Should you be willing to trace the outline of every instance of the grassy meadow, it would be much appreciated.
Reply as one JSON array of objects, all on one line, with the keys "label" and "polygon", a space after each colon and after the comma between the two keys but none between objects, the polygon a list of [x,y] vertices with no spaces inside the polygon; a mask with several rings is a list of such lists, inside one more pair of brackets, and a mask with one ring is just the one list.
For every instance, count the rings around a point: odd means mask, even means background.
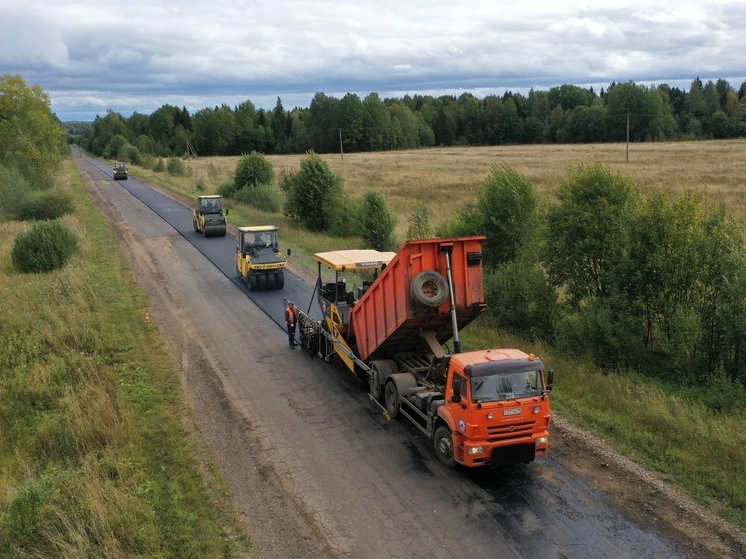
[{"label": "grassy meadow", "polygon": [[0,557],[141,558],[233,557],[243,554],[250,546],[235,517],[220,476],[212,464],[195,461],[195,446],[200,444],[181,396],[180,382],[156,324],[143,322],[148,300],[135,278],[108,220],[98,212],[83,185],[74,162],[67,161],[65,187],[74,197],[76,212],[63,220],[80,237],[80,250],[64,268],[48,274],[21,274],[12,266],[10,254],[14,237],[31,224],[11,221],[0,225]]},{"label": "grassy meadow", "polygon": [[[746,140],[632,144],[622,144],[435,148],[411,151],[323,155],[331,169],[343,177],[345,190],[354,198],[373,188],[382,192],[398,218],[397,235],[402,238],[408,226],[407,219],[420,204],[427,208],[433,227],[450,218],[457,207],[475,199],[477,190],[481,187],[493,164],[508,164],[534,183],[541,195],[550,197],[570,166],[597,160],[632,178],[643,191],[662,189],[677,193],[704,189],[713,200],[722,200],[733,217],[746,227]],[[553,354],[551,347],[538,346],[483,328],[477,322],[466,329],[462,338],[465,348],[516,346],[539,354],[557,374],[553,402],[555,412],[598,435],[616,450],[659,472],[660,476],[684,489],[705,506],[744,529],[746,525],[746,411],[719,414],[665,386],[641,376],[609,374],[589,364]],[[230,204],[229,222],[239,226],[271,223],[280,227],[282,247],[292,247],[294,262],[313,270],[312,254],[317,251],[357,247],[357,239],[336,239],[300,230],[280,214],[268,214]],[[207,157],[187,160],[188,177],[175,177],[132,166],[133,174],[192,200],[198,194],[214,192],[218,185],[231,178],[240,157]],[[302,156],[267,156],[278,175],[283,169],[297,169]]]},{"label": "grassy meadow", "polygon": [[[693,189],[706,189],[708,193],[725,201],[733,214],[746,226],[746,191],[743,186],[746,175],[746,140],[630,144],[628,156],[625,144],[546,145],[434,148],[406,151],[322,155],[331,168],[343,178],[345,188],[353,198],[375,188],[384,194],[390,206],[399,216],[398,234],[403,235],[407,227],[406,217],[420,204],[427,206],[433,225],[448,219],[456,206],[474,200],[476,190],[482,186],[492,165],[507,163],[534,183],[540,194],[550,194],[564,177],[568,165],[601,160],[613,169],[631,177],[643,189],[669,189],[676,192]],[[165,174],[133,168],[137,175],[161,181],[189,196],[196,194],[195,183],[201,180],[209,191],[231,177],[240,157],[198,157],[184,162],[190,173],[185,178],[170,177]],[[268,159],[278,175],[281,170],[298,169],[302,155],[269,155]]]}]

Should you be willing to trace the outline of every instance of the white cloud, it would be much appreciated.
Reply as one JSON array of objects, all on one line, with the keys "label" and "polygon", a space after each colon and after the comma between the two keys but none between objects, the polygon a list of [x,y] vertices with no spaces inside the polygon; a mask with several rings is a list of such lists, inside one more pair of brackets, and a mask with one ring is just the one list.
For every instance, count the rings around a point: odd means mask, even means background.
[{"label": "white cloud", "polygon": [[354,3],[331,0],[230,0],[168,2],[161,0],[131,0],[126,4],[105,0],[90,4],[61,0],[20,1],[0,5],[0,71],[17,73],[51,93],[54,109],[63,120],[74,114],[88,119],[110,108],[127,116],[134,111],[149,113],[166,103],[195,110],[224,103],[231,105],[247,100],[270,110],[280,95],[286,107],[307,106],[315,92],[334,94],[378,92],[382,96],[422,93],[527,91],[531,87],[546,89],[553,85],[634,80],[641,83],[740,76],[746,73],[741,55],[746,49],[746,6],[739,0],[664,2],[660,0],[618,2],[612,5],[573,1],[558,3],[546,0],[505,5],[489,0],[473,0],[466,9],[442,0],[358,0]]},{"label": "white cloud", "polygon": [[586,17],[580,18],[576,17],[572,17],[560,22],[549,25],[549,31],[556,33],[576,41],[585,37],[594,40],[599,40],[603,39],[616,41],[623,38],[624,34],[607,21],[601,21]]}]

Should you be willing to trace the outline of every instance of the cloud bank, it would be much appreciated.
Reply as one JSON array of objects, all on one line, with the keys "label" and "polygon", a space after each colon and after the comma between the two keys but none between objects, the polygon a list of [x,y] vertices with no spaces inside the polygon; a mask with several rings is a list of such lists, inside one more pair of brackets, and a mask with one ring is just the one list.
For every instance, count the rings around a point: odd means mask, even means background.
[{"label": "cloud bank", "polygon": [[133,112],[149,114],[164,104],[187,107],[191,112],[225,103],[232,107],[248,99],[261,108],[272,109],[280,96],[285,108],[308,107],[315,92],[341,97],[350,92],[364,96],[375,91],[382,97],[421,94],[439,95],[469,92],[478,97],[569,84],[601,88],[612,82],[663,83],[688,89],[692,79],[728,79],[736,89],[746,77],[742,53],[746,51],[746,5],[741,1],[666,2],[655,0],[604,5],[577,1],[517,3],[508,7],[492,0],[473,0],[467,9],[440,0],[422,1],[359,0],[355,2],[290,0],[181,1],[177,2],[132,0],[126,4],[105,0],[87,4],[69,1],[20,1],[0,7],[0,73],[20,74],[30,85],[38,84],[52,96],[52,110],[63,120],[90,120],[110,109],[129,117]]}]

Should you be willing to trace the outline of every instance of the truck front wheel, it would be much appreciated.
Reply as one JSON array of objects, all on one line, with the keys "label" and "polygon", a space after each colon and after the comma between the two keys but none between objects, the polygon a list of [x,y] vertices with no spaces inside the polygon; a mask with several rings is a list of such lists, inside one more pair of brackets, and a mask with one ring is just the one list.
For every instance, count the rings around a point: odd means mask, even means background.
[{"label": "truck front wheel", "polygon": [[447,425],[440,425],[435,431],[433,439],[434,447],[435,452],[440,462],[445,466],[452,469],[456,464],[452,434]]}]

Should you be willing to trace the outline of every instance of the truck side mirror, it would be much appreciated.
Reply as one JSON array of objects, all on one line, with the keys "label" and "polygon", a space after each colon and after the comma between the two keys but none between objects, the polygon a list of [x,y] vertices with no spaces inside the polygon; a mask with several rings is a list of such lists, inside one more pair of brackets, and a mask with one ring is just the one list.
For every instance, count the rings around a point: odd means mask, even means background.
[{"label": "truck side mirror", "polygon": [[228,209],[225,209],[224,212],[225,215],[227,216],[229,212],[228,213]]},{"label": "truck side mirror", "polygon": [[291,256],[291,250],[289,247],[286,252],[287,252],[287,256]]},{"label": "truck side mirror", "polygon": [[554,370],[550,369],[547,374],[547,387],[548,391],[553,389],[554,379]]}]

